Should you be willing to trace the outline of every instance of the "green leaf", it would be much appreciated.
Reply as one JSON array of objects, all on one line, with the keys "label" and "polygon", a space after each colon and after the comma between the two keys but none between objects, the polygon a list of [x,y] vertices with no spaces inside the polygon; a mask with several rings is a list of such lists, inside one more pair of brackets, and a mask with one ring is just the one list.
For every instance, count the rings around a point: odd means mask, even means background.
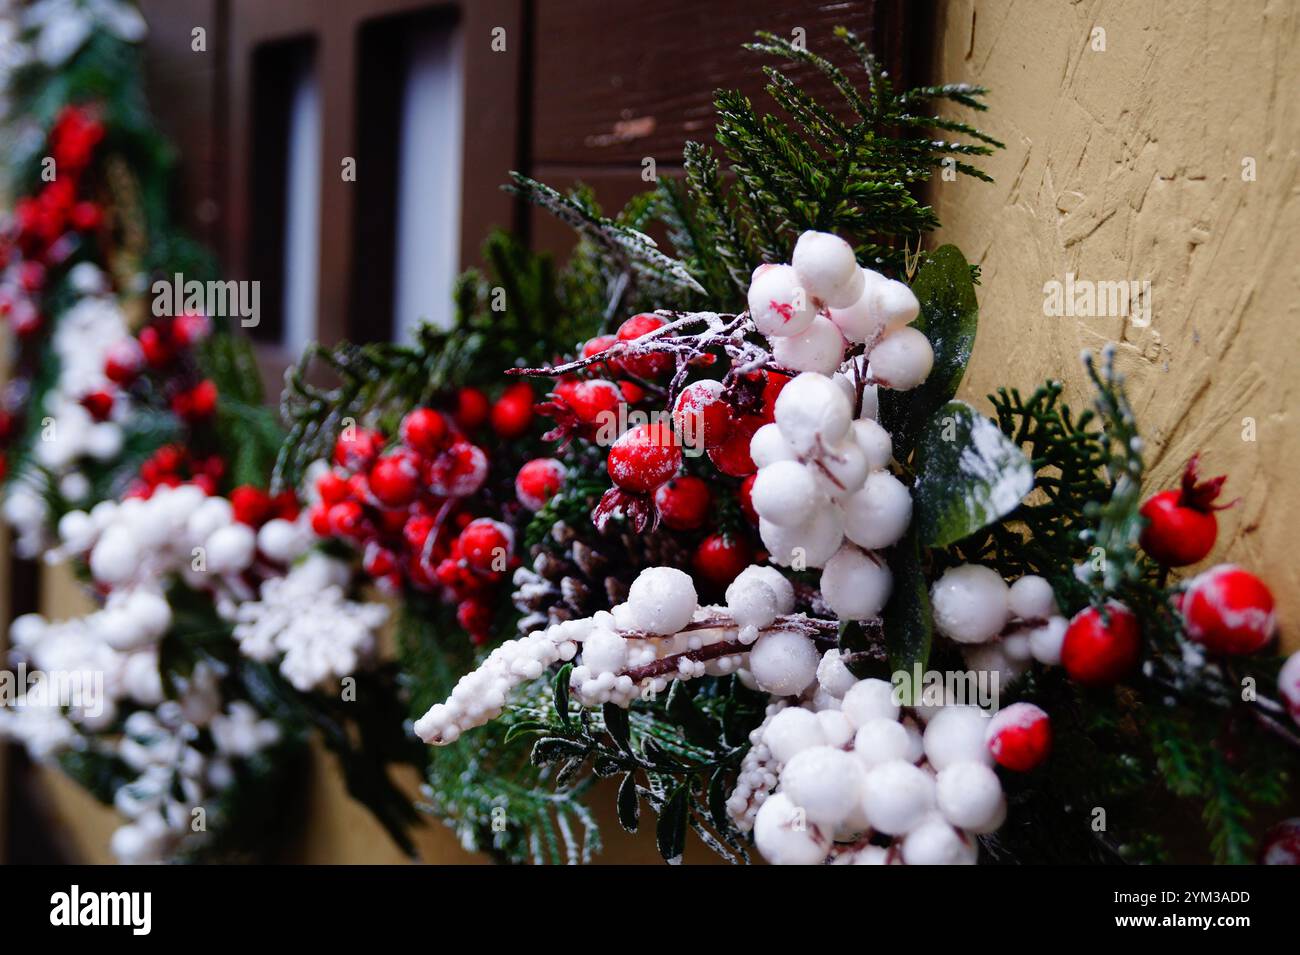
[{"label": "green leaf", "polygon": [[978,306],[969,264],[955,245],[944,245],[928,256],[911,288],[920,303],[920,314],[912,325],[926,335],[934,352],[934,365],[926,381],[916,388],[905,392],[882,389],[880,395],[880,421],[893,436],[894,454],[901,461],[906,460],[920,431],[940,407],[957,393],[973,348],[978,322]]},{"label": "green leaf", "polygon": [[891,550],[890,568],[894,581],[892,593],[883,615],[885,638],[891,673],[911,672],[917,663],[923,671],[928,661],[932,635],[932,618],[928,591],[922,565],[917,520],[913,519],[906,536]]},{"label": "green leaf", "polygon": [[583,744],[561,737],[544,737],[536,742],[532,751],[532,762],[536,765],[545,765],[560,760],[586,754],[587,749]]},{"label": "green leaf", "polygon": [[566,663],[559,670],[553,682],[553,701],[557,717],[562,726],[568,729],[571,725],[571,718],[569,712],[569,699],[570,675],[573,668],[572,663]]},{"label": "green leaf", "polygon": [[721,833],[726,833],[731,829],[732,825],[726,806],[728,795],[727,781],[729,772],[725,766],[720,766],[714,772],[711,777],[708,790],[708,803],[712,822],[715,828]]},{"label": "green leaf", "polygon": [[626,831],[634,833],[638,830],[639,822],[639,799],[634,773],[629,772],[624,778],[619,787],[617,795],[617,814],[620,823]]},{"label": "green leaf", "polygon": [[688,796],[688,784],[682,783],[676,787],[665,803],[660,813],[656,829],[656,838],[658,850],[665,861],[671,864],[679,864],[684,850],[689,815]]},{"label": "green leaf", "polygon": [[602,716],[606,730],[617,746],[622,750],[629,753],[632,751],[630,735],[630,721],[627,711],[613,703],[605,703],[602,710]]},{"label": "green leaf", "polygon": [[1034,473],[1029,459],[992,421],[964,402],[954,401],[942,406],[920,437],[917,449],[917,475],[913,490],[913,525],[918,531],[921,546],[947,547],[1013,512],[1034,485]]}]

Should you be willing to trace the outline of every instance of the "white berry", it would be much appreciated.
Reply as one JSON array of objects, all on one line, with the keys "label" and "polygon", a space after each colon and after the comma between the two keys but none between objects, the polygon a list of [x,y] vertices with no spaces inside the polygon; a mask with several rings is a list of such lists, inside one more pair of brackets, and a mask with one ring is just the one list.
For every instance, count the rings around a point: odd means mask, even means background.
[{"label": "white berry", "polygon": [[989,721],[982,711],[972,706],[946,706],[939,710],[928,722],[923,737],[925,754],[929,762],[936,770],[941,771],[950,765],[966,761],[979,762],[991,766],[992,758],[985,741]]},{"label": "white berry", "polygon": [[973,762],[958,762],[950,765],[938,773],[936,784],[937,802],[940,810],[949,823],[960,828],[978,832],[983,831],[998,818],[1002,811],[1003,794],[1000,782],[995,772],[985,764]]},{"label": "white berry", "polygon": [[862,727],[871,720],[880,719],[897,720],[901,709],[895,698],[894,689],[887,681],[876,679],[866,679],[858,682],[843,697],[842,711],[855,727]]},{"label": "white berry", "polygon": [[698,606],[698,599],[691,577],[679,569],[666,567],[651,567],[642,571],[630,587],[627,602],[638,629],[651,633],[666,635],[676,633],[689,624]]},{"label": "white berry", "polygon": [[869,474],[861,489],[843,500],[844,532],[854,543],[869,550],[878,550],[896,543],[906,532],[911,520],[912,501],[909,489],[889,472],[881,470]]},{"label": "white berry", "polygon": [[817,746],[800,751],[784,767],[781,774],[781,787],[795,805],[805,810],[809,821],[833,831],[845,822],[861,800],[862,768],[852,755],[831,746]]},{"label": "white berry", "polygon": [[782,763],[788,762],[805,749],[826,745],[827,741],[824,731],[815,713],[805,708],[797,706],[789,706],[776,713],[762,733],[762,742],[767,745],[776,761]]},{"label": "white berry", "polygon": [[795,377],[782,389],[774,405],[775,420],[782,434],[797,454],[807,454],[819,447],[829,447],[837,444],[848,434],[852,421],[850,402],[832,380],[821,374],[806,372]]},{"label": "white berry", "polygon": [[892,575],[886,563],[850,545],[843,547],[827,562],[820,581],[822,596],[840,620],[862,620],[878,617],[888,599],[892,588]]},{"label": "white berry", "polygon": [[935,781],[929,774],[908,762],[898,760],[880,764],[867,772],[863,786],[863,810],[872,827],[888,835],[904,835],[924,821],[935,806]]},{"label": "white berry", "polygon": [[769,863],[780,865],[814,865],[822,863],[829,851],[829,841],[807,820],[805,812],[799,808],[783,793],[776,793],[765,800],[755,819],[754,836],[757,849]]},{"label": "white berry", "polygon": [[1005,626],[1009,617],[1008,600],[1008,587],[995,570],[979,565],[967,564],[952,568],[945,572],[933,586],[931,593],[932,609],[936,627],[944,635],[960,643],[982,643],[997,635]]},{"label": "white berry", "polygon": [[837,327],[829,319],[817,314],[810,325],[800,333],[771,340],[772,354],[776,361],[784,367],[801,372],[816,372],[829,377],[843,361],[844,341]]},{"label": "white berry", "polygon": [[851,304],[861,297],[864,285],[864,274],[858,266],[852,247],[843,239],[833,234],[809,230],[804,232],[797,241],[792,256],[792,265],[804,287],[816,298],[830,307],[843,307]]},{"label": "white berry", "polygon": [[933,366],[934,356],[930,342],[923,333],[913,327],[903,327],[891,333],[879,342],[871,352],[870,361],[871,373],[875,381],[891,389],[905,391],[914,388],[926,380]]},{"label": "white berry", "polygon": [[755,272],[748,291],[749,311],[758,331],[766,336],[773,337],[796,335],[806,330],[816,315],[816,308],[810,292],[804,288],[793,266],[783,265],[760,266]]},{"label": "white berry", "polygon": [[749,670],[760,688],[776,696],[797,696],[814,681],[819,660],[815,645],[806,636],[790,631],[775,631],[762,635],[751,649],[749,657]]},{"label": "white berry", "polygon": [[791,527],[803,524],[810,518],[813,510],[823,498],[810,468],[796,461],[788,460],[775,462],[760,469],[753,485],[751,498],[755,510],[762,517],[783,527]]},{"label": "white berry", "polygon": [[1008,604],[1011,615],[1023,619],[1045,619],[1058,612],[1054,595],[1051,585],[1045,578],[1035,575],[1024,575],[1010,586]]}]

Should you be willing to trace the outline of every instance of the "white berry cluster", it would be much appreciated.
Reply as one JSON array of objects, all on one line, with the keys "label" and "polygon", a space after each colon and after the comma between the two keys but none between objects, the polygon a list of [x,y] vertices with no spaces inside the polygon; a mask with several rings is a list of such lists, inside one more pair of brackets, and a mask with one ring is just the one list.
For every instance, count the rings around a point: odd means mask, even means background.
[{"label": "white berry cluster", "polygon": [[917,718],[902,714],[893,686],[881,680],[854,678],[837,650],[828,650],[818,668],[816,685],[799,704],[770,709],[767,718],[751,737],[752,746],[726,807],[739,829],[753,829],[756,845],[765,859],[776,864],[971,864],[977,859],[976,836],[996,830],[1005,818],[1006,804],[987,741],[990,721],[979,708],[960,706],[917,709]]},{"label": "white berry cluster", "polygon": [[999,684],[1005,686],[1020,676],[1034,659],[1047,665],[1058,665],[1068,621],[1059,612],[1051,586],[1046,579],[1036,575],[1025,575],[1009,586],[995,570],[981,565],[967,564],[948,569],[932,586],[931,603],[935,626],[940,633],[962,645],[966,662],[973,670],[999,673]]},{"label": "white berry cluster", "polygon": [[773,562],[782,566],[822,568],[821,591],[826,602],[841,620],[859,620],[878,616],[889,596],[893,580],[887,567],[873,552],[894,543],[905,533],[911,518],[911,497],[908,488],[887,470],[893,452],[889,434],[870,417],[854,420],[851,409],[852,386],[845,378],[837,381],[817,373],[803,373],[784,387],[775,404],[775,422],[758,429],[751,442],[751,455],[759,469],[752,490],[752,501],[760,519],[760,534]]},{"label": "white berry cluster", "polygon": [[501,713],[513,688],[539,677],[553,663],[578,659],[569,679],[572,692],[585,706],[612,702],[624,708],[641,697],[665,691],[672,681],[736,673],[746,684],[778,696],[798,695],[813,682],[819,657],[803,617],[793,614],[794,590],[774,567],[750,566],[727,589],[727,606],[700,606],[692,579],[677,568],[653,567],[643,570],[632,585],[626,602],[588,618],[561,622],[496,648],[476,670],[461,678],[447,701],[432,707],[415,725],[415,732],[428,743],[452,743],[464,730],[487,723]]},{"label": "white berry cluster", "polygon": [[235,607],[233,635],[245,657],[264,662],[280,659],[280,671],[299,691],[336,688],[340,679],[357,671],[374,658],[378,630],[388,618],[388,608],[381,604],[351,601],[345,595],[352,574],[347,563],[313,552],[291,568],[285,577],[271,577],[261,584],[259,600],[240,603]]},{"label": "white berry cluster", "polygon": [[[122,862],[159,862],[171,856],[194,829],[194,812],[235,782],[232,761],[249,757],[279,739],[278,724],[261,718],[249,703],[234,700],[223,707],[218,670],[200,661],[188,676],[174,675],[175,699],[166,699],[159,662],[159,641],[171,624],[171,609],[160,594],[138,589],[110,595],[106,607],[83,617],[54,622],[33,614],[16,619],[11,629],[11,665],[29,676],[22,696],[0,711],[0,735],[24,744],[33,759],[49,763],[65,752],[90,750],[118,757],[139,776],[117,790],[113,804],[130,820],[112,836],[111,847]],[[112,732],[121,719],[121,735]]]},{"label": "white berry cluster", "polygon": [[[96,421],[80,401],[86,394],[101,390],[116,391],[104,378],[105,361],[112,348],[131,337],[125,315],[114,296],[108,294],[106,277],[95,265],[82,262],[69,271],[68,284],[81,297],[61,315],[51,335],[50,348],[59,373],[44,396],[40,409],[31,409],[39,428],[32,446],[32,461],[55,478],[60,495],[71,502],[83,501],[90,490],[89,480],[76,466],[86,458],[100,463],[118,458],[125,442],[121,422],[128,414],[127,399],[119,397],[107,420]],[[4,505],[5,520],[18,534],[16,549],[23,557],[36,557],[48,543],[48,509],[37,485],[22,478],[11,483]]]},{"label": "white berry cluster", "polygon": [[857,265],[855,254],[847,242],[833,234],[809,231],[799,237],[790,264],[762,264],[754,271],[748,293],[748,309],[758,331],[768,337],[774,358],[781,364],[797,371],[831,375],[840,367],[847,343],[865,344],[871,360],[871,378],[889,387],[907,391],[925,380],[933,363],[933,351],[923,332],[906,326],[917,317],[919,305],[911,290],[903,283]]},{"label": "white berry cluster", "polygon": [[94,582],[110,589],[128,589],[177,575],[195,589],[214,591],[222,615],[231,616],[238,601],[253,599],[255,592],[247,576],[250,572],[279,573],[273,565],[287,565],[306,551],[314,539],[304,516],[293,522],[278,518],[270,520],[258,530],[236,520],[229,499],[207,495],[196,485],[185,484],[175,487],[159,486],[150,497],[101,502],[88,512],[72,511],[61,517],[57,528],[62,545],[48,556],[55,561],[71,555],[85,555]]},{"label": "white berry cluster", "polygon": [[[206,827],[210,803],[235,782],[234,762],[248,758],[280,740],[280,728],[273,720],[263,719],[250,703],[234,700],[223,711],[216,673],[202,662],[183,683],[181,698],[164,702],[153,711],[140,710],[127,717],[116,754],[139,776],[116,791],[113,806],[129,821],[114,832],[109,846],[120,861],[129,864],[164,862],[182,849],[189,838],[198,841]],[[203,747],[204,736],[212,743]]]}]

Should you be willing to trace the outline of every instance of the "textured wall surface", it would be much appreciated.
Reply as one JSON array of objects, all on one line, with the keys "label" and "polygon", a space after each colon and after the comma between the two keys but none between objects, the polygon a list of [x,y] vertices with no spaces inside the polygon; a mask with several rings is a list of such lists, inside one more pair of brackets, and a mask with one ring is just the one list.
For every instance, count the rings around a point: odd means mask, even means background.
[{"label": "textured wall surface", "polygon": [[[1243,501],[1220,516],[1220,540],[1212,559],[1238,561],[1262,574],[1278,596],[1285,646],[1300,647],[1300,565],[1294,556],[1300,520],[1296,475],[1300,462],[1300,354],[1295,345],[1300,316],[1300,192],[1297,187],[1300,68],[1300,12],[1294,3],[1253,0],[1168,4],[1127,0],[957,0],[939,5],[932,75],[946,82],[967,81],[990,87],[990,110],[980,122],[1008,148],[983,164],[997,183],[935,181],[931,193],[945,227],[938,240],[955,242],[983,268],[980,333],[963,392],[974,402],[1002,383],[1028,389],[1045,376],[1063,377],[1074,402],[1085,396],[1079,353],[1114,341],[1146,439],[1152,487],[1172,486],[1187,456],[1201,449],[1209,473],[1231,473],[1226,493]],[[1119,316],[1051,317],[1044,315],[1044,284],[1069,274],[1088,281],[1150,282],[1152,307],[1149,327],[1139,327]]]}]

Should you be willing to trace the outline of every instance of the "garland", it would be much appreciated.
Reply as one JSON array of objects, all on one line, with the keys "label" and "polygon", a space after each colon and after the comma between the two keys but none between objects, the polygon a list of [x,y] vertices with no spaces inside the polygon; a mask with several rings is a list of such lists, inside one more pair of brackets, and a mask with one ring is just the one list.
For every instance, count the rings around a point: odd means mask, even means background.
[{"label": "garland", "polygon": [[[517,174],[510,188],[574,226],[581,241],[562,270],[499,233],[484,244],[485,270],[461,277],[450,331],[423,326],[412,345],[312,347],[287,379],[280,426],[261,411],[246,346],[216,315],[143,319],[142,276],[211,273],[165,216],[166,151],[140,107],[136,25],[126,4],[50,0],[25,8],[11,111],[31,123],[5,246],[3,310],[18,337],[18,387],[10,390],[7,513],[25,553],[75,561],[105,604],[77,621],[18,620],[12,635],[18,664],[113,673],[109,709],[13,707],[0,720],[37,757],[56,759],[131,819],[114,841],[123,859],[187,858],[257,843],[266,815],[285,802],[309,726],[340,754],[349,785],[405,846],[412,808],[383,774],[389,762],[412,762],[426,775],[425,809],[455,829],[465,845],[505,861],[587,861],[601,846],[590,803],[610,778],[621,825],[637,831],[648,807],[663,858],[681,860],[689,830],[725,859],[794,863],[928,863],[1165,860],[1171,806],[1195,806],[1218,861],[1295,856],[1293,823],[1262,835],[1287,803],[1299,747],[1300,657],[1277,659],[1272,595],[1252,573],[1224,564],[1179,580],[1214,549],[1220,478],[1204,482],[1192,460],[1180,487],[1143,499],[1143,444],[1109,350],[1086,360],[1095,406],[1066,408],[1057,382],[990,395],[987,412],[955,399],[977,331],[977,270],[953,246],[921,251],[936,218],[913,194],[941,165],[984,180],[974,161],[1002,145],[971,125],[934,114],[936,100],[982,111],[982,89],[956,84],[899,91],[853,34],[838,30],[849,66],[764,33],[749,48],[820,72],[843,102],[819,103],[779,68],[765,69],[782,122],[730,91],[717,95],[719,154],[688,143],[684,182],[664,182],[608,218],[584,188],[565,195]],[[361,581],[388,595],[397,659],[386,661],[377,634],[389,610],[357,598]],[[55,7],[98,24],[75,42],[49,40]],[[669,233],[670,252],[646,237],[656,226]],[[195,833],[195,811],[221,821]],[[39,178],[47,154],[60,173]]]}]

